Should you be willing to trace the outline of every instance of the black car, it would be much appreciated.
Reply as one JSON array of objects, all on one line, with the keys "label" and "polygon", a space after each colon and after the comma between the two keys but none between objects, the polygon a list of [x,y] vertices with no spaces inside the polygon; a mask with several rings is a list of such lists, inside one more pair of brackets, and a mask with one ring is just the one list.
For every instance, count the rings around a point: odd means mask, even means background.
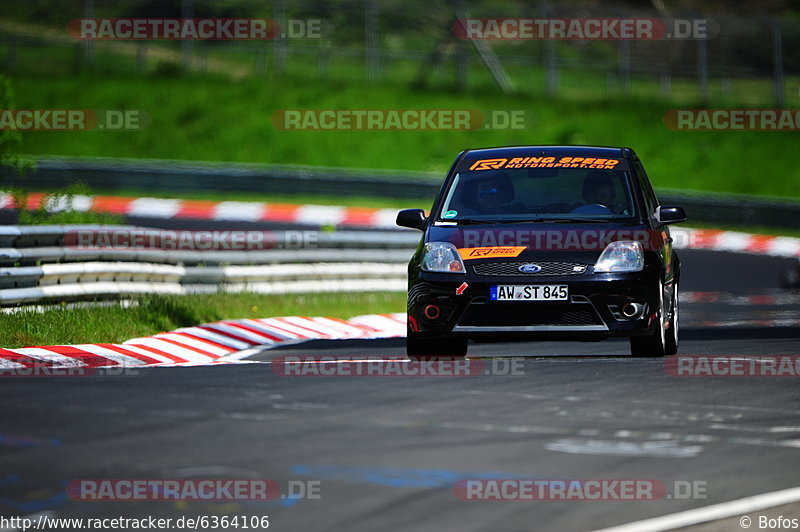
[{"label": "black car", "polygon": [[631,148],[572,146],[521,146],[461,151],[453,164],[427,218],[421,209],[402,210],[397,217],[397,225],[423,230],[423,237],[409,265],[407,354],[411,357],[466,356],[468,340],[481,341],[558,339],[595,340],[613,336],[630,337],[631,354],[639,356],[662,356],[678,352],[678,289],[681,263],[672,247],[668,224],[686,220],[683,208],[660,206],[639,158]]}]

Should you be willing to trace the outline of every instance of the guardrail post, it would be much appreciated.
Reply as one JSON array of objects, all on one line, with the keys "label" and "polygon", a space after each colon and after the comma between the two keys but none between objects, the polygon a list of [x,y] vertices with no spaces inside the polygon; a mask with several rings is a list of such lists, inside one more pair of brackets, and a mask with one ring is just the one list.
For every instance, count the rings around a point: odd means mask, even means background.
[{"label": "guardrail post", "polygon": [[366,80],[371,83],[376,81],[378,77],[380,65],[379,51],[378,8],[377,3],[373,0],[367,0],[364,7],[365,17],[365,70]]},{"label": "guardrail post", "polygon": [[782,35],[780,22],[770,18],[769,23],[771,29],[772,37],[773,65],[773,85],[775,105],[778,108],[783,108],[785,104],[784,93],[784,70],[782,52]]},{"label": "guardrail post", "polygon": [[707,39],[697,39],[697,45],[698,81],[700,98],[703,103],[707,105],[709,98],[708,86],[709,82],[708,54]]},{"label": "guardrail post", "polygon": [[[181,54],[182,68],[186,73],[192,69],[194,42],[190,39],[181,39]],[[193,0],[182,0],[181,9],[181,16],[185,19],[193,18]]]},{"label": "guardrail post", "polygon": [[284,73],[286,50],[286,39],[285,35],[287,22],[286,17],[285,0],[275,0],[274,5],[274,17],[278,27],[278,32],[274,40],[274,58],[273,56],[275,71],[279,74]]}]

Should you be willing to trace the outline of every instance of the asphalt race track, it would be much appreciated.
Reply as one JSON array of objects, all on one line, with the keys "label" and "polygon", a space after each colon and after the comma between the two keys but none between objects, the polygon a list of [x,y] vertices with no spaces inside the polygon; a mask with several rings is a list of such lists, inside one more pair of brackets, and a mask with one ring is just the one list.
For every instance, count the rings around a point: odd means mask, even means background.
[{"label": "asphalt race track", "polygon": [[[471,345],[469,352],[493,369],[516,363],[516,374],[442,377],[295,377],[276,375],[269,360],[289,354],[403,358],[403,339],[313,342],[260,352],[251,359],[265,363],[139,370],[135,375],[58,378],[7,378],[0,382],[0,515],[74,517],[269,516],[270,530],[513,530],[570,531],[592,530],[796,486],[800,477],[800,394],[797,377],[679,377],[668,374],[661,359],[631,359],[626,340],[583,343],[551,342]],[[682,292],[691,295],[682,305],[680,354],[756,356],[800,354],[800,295],[778,290],[779,273],[791,263],[788,259],[702,251],[683,251]],[[65,488],[74,479],[163,479],[167,478],[274,479],[287,495],[290,481],[320,488],[320,498],[284,498],[266,502],[82,501],[68,498]],[[666,496],[656,501],[468,501],[457,498],[452,487],[460,480],[500,478],[551,479],[656,479],[666,486]]]}]

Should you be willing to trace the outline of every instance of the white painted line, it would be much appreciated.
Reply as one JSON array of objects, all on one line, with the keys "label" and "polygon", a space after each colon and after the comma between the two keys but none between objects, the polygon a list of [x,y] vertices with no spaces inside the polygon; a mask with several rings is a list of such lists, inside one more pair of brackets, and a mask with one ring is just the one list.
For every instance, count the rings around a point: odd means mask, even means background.
[{"label": "white painted line", "polygon": [[24,368],[27,367],[23,364],[9,360],[10,359],[0,358],[0,368],[5,369],[17,369]]},{"label": "white painted line", "polygon": [[132,344],[124,343],[126,344],[115,344],[122,348],[159,361],[163,364],[171,364],[175,363],[173,360],[160,354],[151,352],[136,345]]},{"label": "white painted line", "polygon": [[127,215],[132,216],[141,216],[163,218],[172,218],[179,212],[181,205],[181,200],[175,199],[147,198],[137,198],[129,204]]},{"label": "white painted line", "polygon": [[171,340],[179,344],[192,347],[211,354],[213,355],[222,356],[230,353],[231,349],[226,349],[200,340],[171,332],[154,335],[154,338],[162,338]]},{"label": "white painted line", "polygon": [[212,323],[206,324],[202,327],[204,327],[218,331],[222,331],[237,337],[237,339],[250,343],[260,344],[267,343],[273,343],[273,341],[263,336],[253,332],[230,324],[219,322]]},{"label": "white painted line", "polygon": [[227,320],[224,322],[216,322],[215,325],[221,326],[225,326],[226,330],[237,331],[247,333],[247,337],[251,338],[261,344],[272,344],[281,341],[274,339],[275,335],[269,335],[263,327],[258,328],[257,332],[252,330],[256,328],[251,325],[243,323],[243,320]]},{"label": "white painted line", "polygon": [[84,195],[76,195],[71,198],[65,197],[54,197],[49,200],[46,205],[46,210],[49,212],[59,212],[70,209],[79,212],[86,212],[91,208],[93,199],[92,197]]},{"label": "white painted line", "polygon": [[214,206],[212,218],[216,220],[259,221],[265,212],[264,204],[256,202],[223,201]]},{"label": "white painted line", "polygon": [[660,532],[694,525],[720,519],[728,518],[793,502],[800,501],[800,487],[796,487],[748,497],[732,501],[648,519],[633,522],[618,526],[598,530],[594,532]]},{"label": "white painted line", "polygon": [[108,349],[104,347],[92,344],[78,344],[72,347],[75,347],[81,349],[89,353],[95,354],[116,362],[121,366],[137,366],[144,365],[145,362],[133,357]]},{"label": "white painted line", "polygon": [[[386,337],[393,336],[405,336],[406,332],[406,327],[405,320],[401,321],[395,316],[376,315],[363,315],[350,319],[350,323],[371,327],[380,331],[379,333],[372,335],[376,337],[382,336]],[[404,313],[402,318],[405,318]]]},{"label": "white painted line", "polygon": [[341,322],[327,317],[314,317],[310,319],[337,332],[341,336],[345,338],[359,338],[368,336],[368,332],[363,328],[353,324],[345,322]]},{"label": "white painted line", "polygon": [[715,248],[721,251],[727,251],[740,252],[746,249],[750,243],[750,234],[738,232],[722,232],[717,238]]},{"label": "white painted line", "polygon": [[266,325],[278,327],[283,329],[290,333],[295,334],[300,338],[307,339],[313,339],[324,338],[323,334],[319,332],[300,327],[287,321],[282,317],[275,318],[268,318],[260,320],[266,324]]},{"label": "white painted line", "polygon": [[398,211],[395,209],[379,209],[373,216],[373,223],[375,227],[385,228],[402,229],[396,225],[396,220]]},{"label": "white painted line", "polygon": [[310,205],[302,205],[296,211],[295,222],[301,224],[324,225],[328,224],[333,225],[339,225],[344,218],[346,214],[344,207],[334,206]]},{"label": "white painted line", "polygon": [[289,331],[265,324],[256,319],[242,319],[241,322],[256,329],[261,330],[268,334],[287,340],[294,340],[300,338],[298,335]]},{"label": "white painted line", "polygon": [[313,318],[297,316],[293,316],[280,318],[280,319],[298,326],[310,329],[329,338],[337,338],[341,337],[341,332],[324,323],[317,322]]},{"label": "white painted line", "polygon": [[205,325],[204,325],[194,327],[180,328],[172,332],[180,332],[189,334],[203,338],[231,348],[231,350],[240,350],[252,347],[252,344],[241,340],[237,340],[227,336],[218,333]]},{"label": "white painted line", "polygon": [[[155,337],[146,337],[133,340],[136,344],[154,348],[159,350],[181,358],[189,362],[207,363],[212,357],[203,355],[191,350],[171,343]],[[129,347],[126,343],[124,347]],[[148,356],[155,357],[148,354]]]},{"label": "white painted line", "polygon": [[10,350],[16,353],[22,354],[29,357],[37,360],[51,363],[57,367],[83,367],[87,365],[78,359],[47,350],[46,348],[34,347],[28,348],[21,348]]},{"label": "white painted line", "polygon": [[793,257],[796,256],[800,256],[800,239],[792,237],[775,237],[770,242],[768,248],[768,254],[772,255]]}]

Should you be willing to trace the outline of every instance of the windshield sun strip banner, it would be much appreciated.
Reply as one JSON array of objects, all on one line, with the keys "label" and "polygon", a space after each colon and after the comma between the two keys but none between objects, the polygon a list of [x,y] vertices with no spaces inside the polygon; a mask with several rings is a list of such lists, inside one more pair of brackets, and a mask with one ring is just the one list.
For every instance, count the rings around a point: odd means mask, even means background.
[{"label": "windshield sun strip banner", "polygon": [[588,169],[621,170],[627,169],[627,164],[623,158],[606,158],[571,156],[528,156],[526,157],[496,158],[481,159],[463,162],[460,168],[460,172],[469,171],[530,168],[577,168]]}]

